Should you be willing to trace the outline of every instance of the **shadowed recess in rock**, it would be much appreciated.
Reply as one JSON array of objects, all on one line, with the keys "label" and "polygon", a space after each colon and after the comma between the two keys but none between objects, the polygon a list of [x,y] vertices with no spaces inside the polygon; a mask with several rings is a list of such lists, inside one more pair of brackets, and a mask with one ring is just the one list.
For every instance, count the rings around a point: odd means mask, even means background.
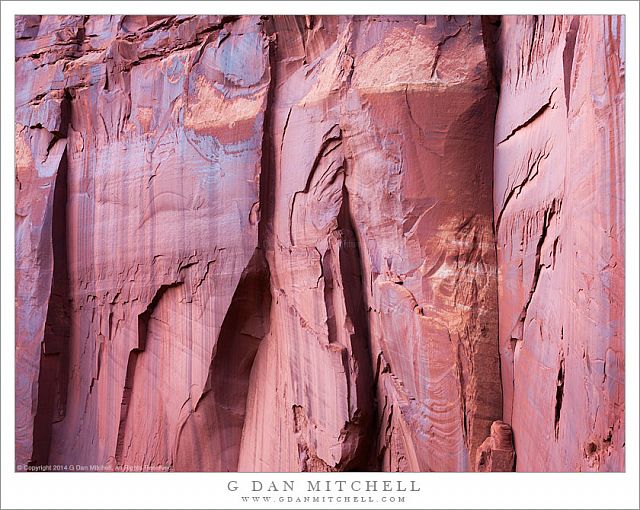
[{"label": "shadowed recess in rock", "polygon": [[179,426],[174,463],[175,470],[204,471],[236,471],[244,422],[247,394],[253,361],[261,341],[269,331],[269,313],[271,302],[268,268],[262,252],[258,249],[243,273],[222,325],[213,356],[206,384],[199,400],[192,411]]}]

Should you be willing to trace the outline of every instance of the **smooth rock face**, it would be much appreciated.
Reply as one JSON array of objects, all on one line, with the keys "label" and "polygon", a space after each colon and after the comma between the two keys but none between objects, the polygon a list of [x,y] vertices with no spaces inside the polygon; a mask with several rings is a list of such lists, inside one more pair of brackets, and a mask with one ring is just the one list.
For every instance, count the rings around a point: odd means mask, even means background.
[{"label": "smooth rock face", "polygon": [[204,471],[503,471],[520,470],[624,469],[623,198],[623,30],[617,18],[534,18],[319,16],[25,16],[16,18],[16,321],[16,463],[103,465],[105,469]]},{"label": "smooth rock face", "polygon": [[624,53],[624,27],[622,17],[503,17],[497,50],[501,56],[500,93],[495,130],[494,208],[496,221],[499,279],[500,345],[503,378],[504,420],[513,427],[518,471],[619,471],[624,469]]}]

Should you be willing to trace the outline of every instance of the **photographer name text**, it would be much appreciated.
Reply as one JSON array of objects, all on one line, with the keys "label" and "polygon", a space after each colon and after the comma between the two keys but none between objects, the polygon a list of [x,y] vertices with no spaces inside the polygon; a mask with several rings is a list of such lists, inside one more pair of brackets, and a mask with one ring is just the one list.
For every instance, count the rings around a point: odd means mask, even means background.
[{"label": "photographer name text", "polygon": [[361,492],[419,492],[421,489],[414,480],[333,480],[307,480],[303,482],[292,480],[265,481],[255,480],[241,482],[236,480],[232,480],[227,483],[227,489],[232,492],[239,491],[250,491],[254,493],[271,492],[293,492],[299,490],[305,490],[308,492],[342,492],[346,491]]}]

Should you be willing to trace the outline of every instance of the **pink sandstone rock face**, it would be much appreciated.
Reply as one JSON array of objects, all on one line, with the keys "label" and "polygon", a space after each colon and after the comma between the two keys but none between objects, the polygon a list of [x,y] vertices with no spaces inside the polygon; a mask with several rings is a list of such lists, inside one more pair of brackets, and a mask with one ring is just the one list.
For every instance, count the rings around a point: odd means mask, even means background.
[{"label": "pink sandstone rock face", "polygon": [[604,17],[523,18],[350,16],[25,16],[16,18],[16,463],[104,465],[106,469],[201,471],[467,471],[624,469],[623,57],[621,19]]},{"label": "pink sandstone rock face", "polygon": [[501,55],[500,94],[495,130],[494,197],[498,258],[500,333],[504,402],[503,419],[513,427],[518,471],[621,471],[624,467],[624,26],[622,17],[504,17],[496,51]]}]

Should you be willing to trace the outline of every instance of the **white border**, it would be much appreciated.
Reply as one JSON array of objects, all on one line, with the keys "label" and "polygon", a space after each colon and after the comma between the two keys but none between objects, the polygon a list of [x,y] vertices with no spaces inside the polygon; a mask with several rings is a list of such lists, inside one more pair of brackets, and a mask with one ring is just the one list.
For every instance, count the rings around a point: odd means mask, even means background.
[{"label": "white border", "polygon": [[[638,6],[636,2],[571,1],[539,2],[528,1],[486,2],[413,2],[403,1],[373,2],[305,2],[301,1],[245,2],[156,1],[151,2],[59,1],[1,2],[2,79],[1,196],[2,307],[1,312],[2,436],[1,495],[4,508],[252,508],[252,503],[242,503],[238,493],[226,490],[228,481],[235,480],[242,485],[254,480],[294,480],[300,488],[305,480],[333,479],[337,476],[293,474],[146,474],[18,474],[14,472],[14,196],[14,30],[13,15],[18,14],[305,14],[520,14],[626,14],[626,141],[626,278],[626,464],[627,472],[623,474],[440,474],[428,473],[395,475],[383,473],[360,474],[341,473],[341,480],[415,480],[421,492],[407,494],[404,505],[346,503],[344,507],[355,508],[639,508],[638,481],[638,361],[639,357],[638,298],[639,267],[638,234],[640,227],[638,212],[639,169],[638,146]],[[299,508],[301,503],[260,503],[259,508]],[[295,493],[271,493],[270,496],[316,496],[298,489]],[[309,508],[343,507],[334,501],[313,505]],[[241,495],[253,495],[246,488]],[[374,495],[378,500],[383,494],[379,492]],[[344,493],[351,496],[367,494]]]}]

